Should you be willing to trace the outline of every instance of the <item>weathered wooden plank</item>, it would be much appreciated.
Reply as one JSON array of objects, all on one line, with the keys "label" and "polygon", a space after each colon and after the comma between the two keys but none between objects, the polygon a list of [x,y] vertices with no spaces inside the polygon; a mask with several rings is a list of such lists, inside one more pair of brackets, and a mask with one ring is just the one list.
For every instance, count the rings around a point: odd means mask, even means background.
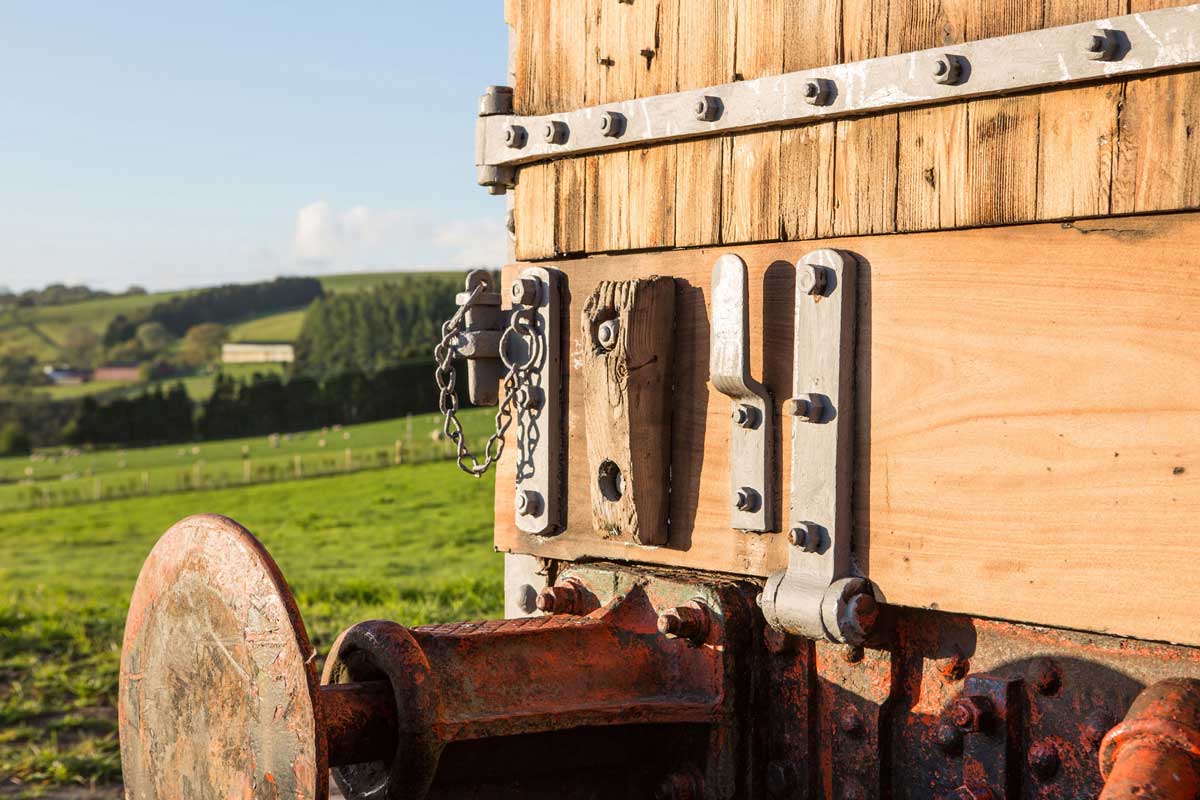
[{"label": "weathered wooden plank", "polygon": [[1110,212],[1114,162],[1118,139],[1117,120],[1124,85],[1115,83],[1068,91],[1049,92],[1040,96],[1040,117],[1037,194],[1037,217],[1042,220],[1105,215]]},{"label": "weathered wooden plank", "polygon": [[[1185,214],[862,238],[592,258],[565,263],[574,314],[599,281],[666,275],[676,278],[676,351],[672,464],[672,540],[653,549],[602,541],[592,531],[581,396],[569,398],[568,530],[541,543],[516,533],[508,492],[497,492],[497,546],[561,559],[590,555],[762,576],[785,565],[785,536],[748,534],[728,528],[728,402],[707,385],[711,267],[720,252],[737,252],[749,265],[752,369],[780,398],[789,393],[792,355],[778,332],[791,329],[790,264],[817,245],[843,248],[861,255],[855,537],[857,557],[891,602],[1055,625],[1200,644],[1200,623],[1190,609],[1200,584],[1200,429],[1194,423],[1200,408],[1200,330],[1192,323],[1200,313],[1200,215]],[[498,472],[499,486],[511,482],[513,466],[507,455]],[[790,457],[784,438],[782,486],[789,486]],[[1171,592],[1147,592],[1169,574]],[[1136,264],[1135,271],[1110,269],[1113,264]],[[569,353],[580,344],[574,330]]]}]

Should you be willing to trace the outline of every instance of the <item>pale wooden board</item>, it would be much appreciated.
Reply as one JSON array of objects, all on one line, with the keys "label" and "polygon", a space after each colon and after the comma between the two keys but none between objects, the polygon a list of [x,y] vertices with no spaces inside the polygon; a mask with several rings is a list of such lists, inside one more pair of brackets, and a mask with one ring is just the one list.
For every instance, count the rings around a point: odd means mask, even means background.
[{"label": "pale wooden board", "polygon": [[[855,539],[857,558],[891,602],[1051,625],[1200,644],[1194,598],[1200,590],[1200,310],[1200,215],[1162,216],[822,241],[863,256],[860,282]],[[787,553],[783,534],[745,534],[728,528],[728,401],[708,387],[709,281],[716,256],[735,251],[749,263],[752,372],[783,398],[790,387],[793,262],[818,243],[789,243],[592,258],[560,263],[568,277],[571,320],[599,280],[672,275],[677,283],[671,543],[659,549],[605,542],[592,531],[581,397],[570,395],[566,533],[539,541],[516,532],[509,491],[496,492],[497,547],[557,558],[605,557],[761,576],[783,567]],[[576,326],[569,325],[570,387],[581,386],[575,371]],[[497,473],[498,486],[512,485],[513,466],[507,455]],[[789,486],[787,438],[781,443],[782,487]]]},{"label": "pale wooden board", "polygon": [[[559,257],[563,254],[788,239],[1006,224],[1131,212],[1179,210],[1200,207],[1200,135],[1193,135],[1200,113],[1189,99],[1200,92],[1200,72],[1009,98],[975,101],[875,117],[649,148],[642,160],[645,182],[624,158],[583,157],[565,181],[561,166],[551,181],[527,166],[515,192],[518,252],[525,259]],[[511,0],[517,8],[515,74],[518,108],[525,113],[544,113],[675,89],[698,88],[731,80],[989,37],[1187,3],[1166,0],[1058,0],[812,0],[648,0],[632,4],[595,0]],[[542,221],[546,208],[558,208],[554,220]],[[639,52],[654,50],[649,64]]]}]

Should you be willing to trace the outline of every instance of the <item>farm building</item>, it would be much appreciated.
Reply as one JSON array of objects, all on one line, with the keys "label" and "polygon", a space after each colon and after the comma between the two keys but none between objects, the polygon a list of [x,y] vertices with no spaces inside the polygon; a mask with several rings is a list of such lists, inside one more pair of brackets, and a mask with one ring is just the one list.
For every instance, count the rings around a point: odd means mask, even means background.
[{"label": "farm building", "polygon": [[287,343],[225,343],[222,348],[222,362],[226,364],[251,363],[290,363],[294,361],[294,349],[292,345]]}]

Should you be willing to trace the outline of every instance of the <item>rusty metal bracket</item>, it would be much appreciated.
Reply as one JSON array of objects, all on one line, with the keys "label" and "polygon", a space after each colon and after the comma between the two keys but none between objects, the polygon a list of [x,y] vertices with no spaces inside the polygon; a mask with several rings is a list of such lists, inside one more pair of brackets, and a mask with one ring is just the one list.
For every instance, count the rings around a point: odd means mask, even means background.
[{"label": "rusty metal bracket", "polygon": [[857,265],[854,255],[824,248],[808,254],[797,264],[793,382],[793,394],[784,411],[793,418],[788,568],[769,577],[761,604],[768,622],[780,630],[811,638],[862,644],[873,625],[877,609],[868,582],[853,575],[850,548],[854,404],[853,400]]},{"label": "rusty metal bracket", "polygon": [[715,389],[733,399],[730,432],[731,526],[737,529],[762,532],[776,529],[773,454],[774,405],[769,390],[751,377],[749,363],[749,327],[747,269],[745,262],[738,255],[728,254],[720,257],[714,267],[712,286],[712,311],[710,353],[710,379]]}]

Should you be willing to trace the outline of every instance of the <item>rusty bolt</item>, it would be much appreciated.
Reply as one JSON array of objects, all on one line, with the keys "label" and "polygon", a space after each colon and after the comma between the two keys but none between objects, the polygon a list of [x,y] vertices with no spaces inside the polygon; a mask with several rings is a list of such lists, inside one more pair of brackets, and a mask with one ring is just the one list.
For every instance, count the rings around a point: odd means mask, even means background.
[{"label": "rusty bolt", "polygon": [[667,776],[661,781],[654,794],[655,800],[697,800],[700,796],[700,788],[698,779],[690,772],[677,772]]},{"label": "rusty bolt", "polygon": [[803,394],[785,401],[785,413],[791,416],[800,417],[810,422],[820,422],[825,414],[825,401],[820,395],[812,394]]},{"label": "rusty bolt", "polygon": [[861,735],[864,731],[864,723],[860,713],[853,706],[849,706],[840,713],[838,720],[838,724],[842,731],[854,737]]},{"label": "rusty bolt", "polygon": [[527,134],[526,130],[523,126],[515,125],[507,125],[504,132],[506,146],[510,148],[517,149],[523,148],[527,141]]},{"label": "rusty bolt", "polygon": [[990,698],[980,695],[968,695],[957,699],[950,712],[950,718],[957,727],[964,732],[979,732],[986,727],[994,710],[993,704]]},{"label": "rusty bolt", "polygon": [[847,644],[843,651],[843,658],[846,663],[851,664],[857,664],[862,662],[865,657],[865,649],[859,645]]},{"label": "rusty bolt", "polygon": [[843,619],[846,629],[859,632],[864,639],[870,636],[878,620],[879,611],[877,602],[873,594],[865,592],[856,595],[847,600]]},{"label": "rusty bolt", "polygon": [[702,121],[715,121],[720,117],[723,109],[720,98],[709,96],[704,96],[697,100],[694,107],[694,113],[697,120]]},{"label": "rusty bolt", "polygon": [[612,350],[616,345],[619,333],[620,325],[619,318],[613,318],[603,322],[598,325],[596,333],[597,341],[601,348],[605,350]]},{"label": "rusty bolt", "polygon": [[535,278],[519,278],[512,284],[511,291],[511,297],[514,304],[530,306],[536,305],[539,301],[540,289],[540,282]]},{"label": "rusty bolt", "polygon": [[753,513],[759,509],[761,502],[761,498],[758,492],[749,487],[742,487],[738,489],[735,498],[735,505],[738,510]]},{"label": "rusty bolt", "polygon": [[1041,741],[1032,745],[1028,754],[1028,762],[1033,773],[1039,780],[1046,781],[1052,779],[1058,771],[1061,763],[1059,752],[1054,743],[1047,741]]},{"label": "rusty bolt", "polygon": [[582,599],[579,587],[569,581],[565,583],[547,587],[538,595],[536,602],[537,609],[549,614],[578,614],[581,609],[581,603]]},{"label": "rusty bolt", "polygon": [[951,54],[943,54],[935,59],[933,66],[933,77],[938,84],[953,85],[960,83],[963,77],[963,57]]},{"label": "rusty bolt", "polygon": [[1042,659],[1036,662],[1031,678],[1033,686],[1038,693],[1045,696],[1054,696],[1060,691],[1062,684],[1062,672],[1058,664],[1049,659]]},{"label": "rusty bolt", "polygon": [[961,754],[963,747],[963,735],[961,730],[955,725],[949,722],[943,722],[936,729],[934,735],[937,746],[948,755],[956,755]]},{"label": "rusty bolt", "polygon": [[790,797],[794,791],[798,782],[798,770],[793,763],[786,761],[773,761],[768,764],[766,776],[766,783],[769,796],[777,800]]},{"label": "rusty bolt", "polygon": [[624,133],[626,120],[624,116],[618,112],[610,111],[606,111],[601,114],[599,124],[599,128],[603,136],[614,138],[620,137]]},{"label": "rusty bolt", "polygon": [[798,289],[806,295],[818,295],[823,294],[827,287],[828,274],[824,267],[800,262],[797,266],[796,280]]},{"label": "rusty bolt", "polygon": [[551,144],[562,144],[566,142],[568,137],[569,129],[567,125],[560,121],[547,121],[543,127],[542,132],[542,137],[545,142]]},{"label": "rusty bolt", "polygon": [[659,632],[669,638],[682,638],[697,644],[703,642],[708,634],[711,622],[709,607],[698,601],[693,601],[664,612],[658,616],[657,627]]},{"label": "rusty bolt", "polygon": [[533,613],[537,608],[538,592],[531,584],[524,584],[518,589],[517,603],[518,607],[525,613]]},{"label": "rusty bolt", "polygon": [[968,673],[970,664],[969,660],[960,653],[956,654],[944,660],[940,667],[940,671],[947,681],[957,682],[963,680]]},{"label": "rusty bolt", "polygon": [[758,409],[751,405],[742,403],[737,406],[733,412],[733,421],[740,427],[747,429],[751,429],[757,427],[759,420],[759,414]]},{"label": "rusty bolt", "polygon": [[810,553],[816,552],[820,547],[822,539],[819,527],[811,523],[804,522],[791,529],[788,534],[789,544]]}]

